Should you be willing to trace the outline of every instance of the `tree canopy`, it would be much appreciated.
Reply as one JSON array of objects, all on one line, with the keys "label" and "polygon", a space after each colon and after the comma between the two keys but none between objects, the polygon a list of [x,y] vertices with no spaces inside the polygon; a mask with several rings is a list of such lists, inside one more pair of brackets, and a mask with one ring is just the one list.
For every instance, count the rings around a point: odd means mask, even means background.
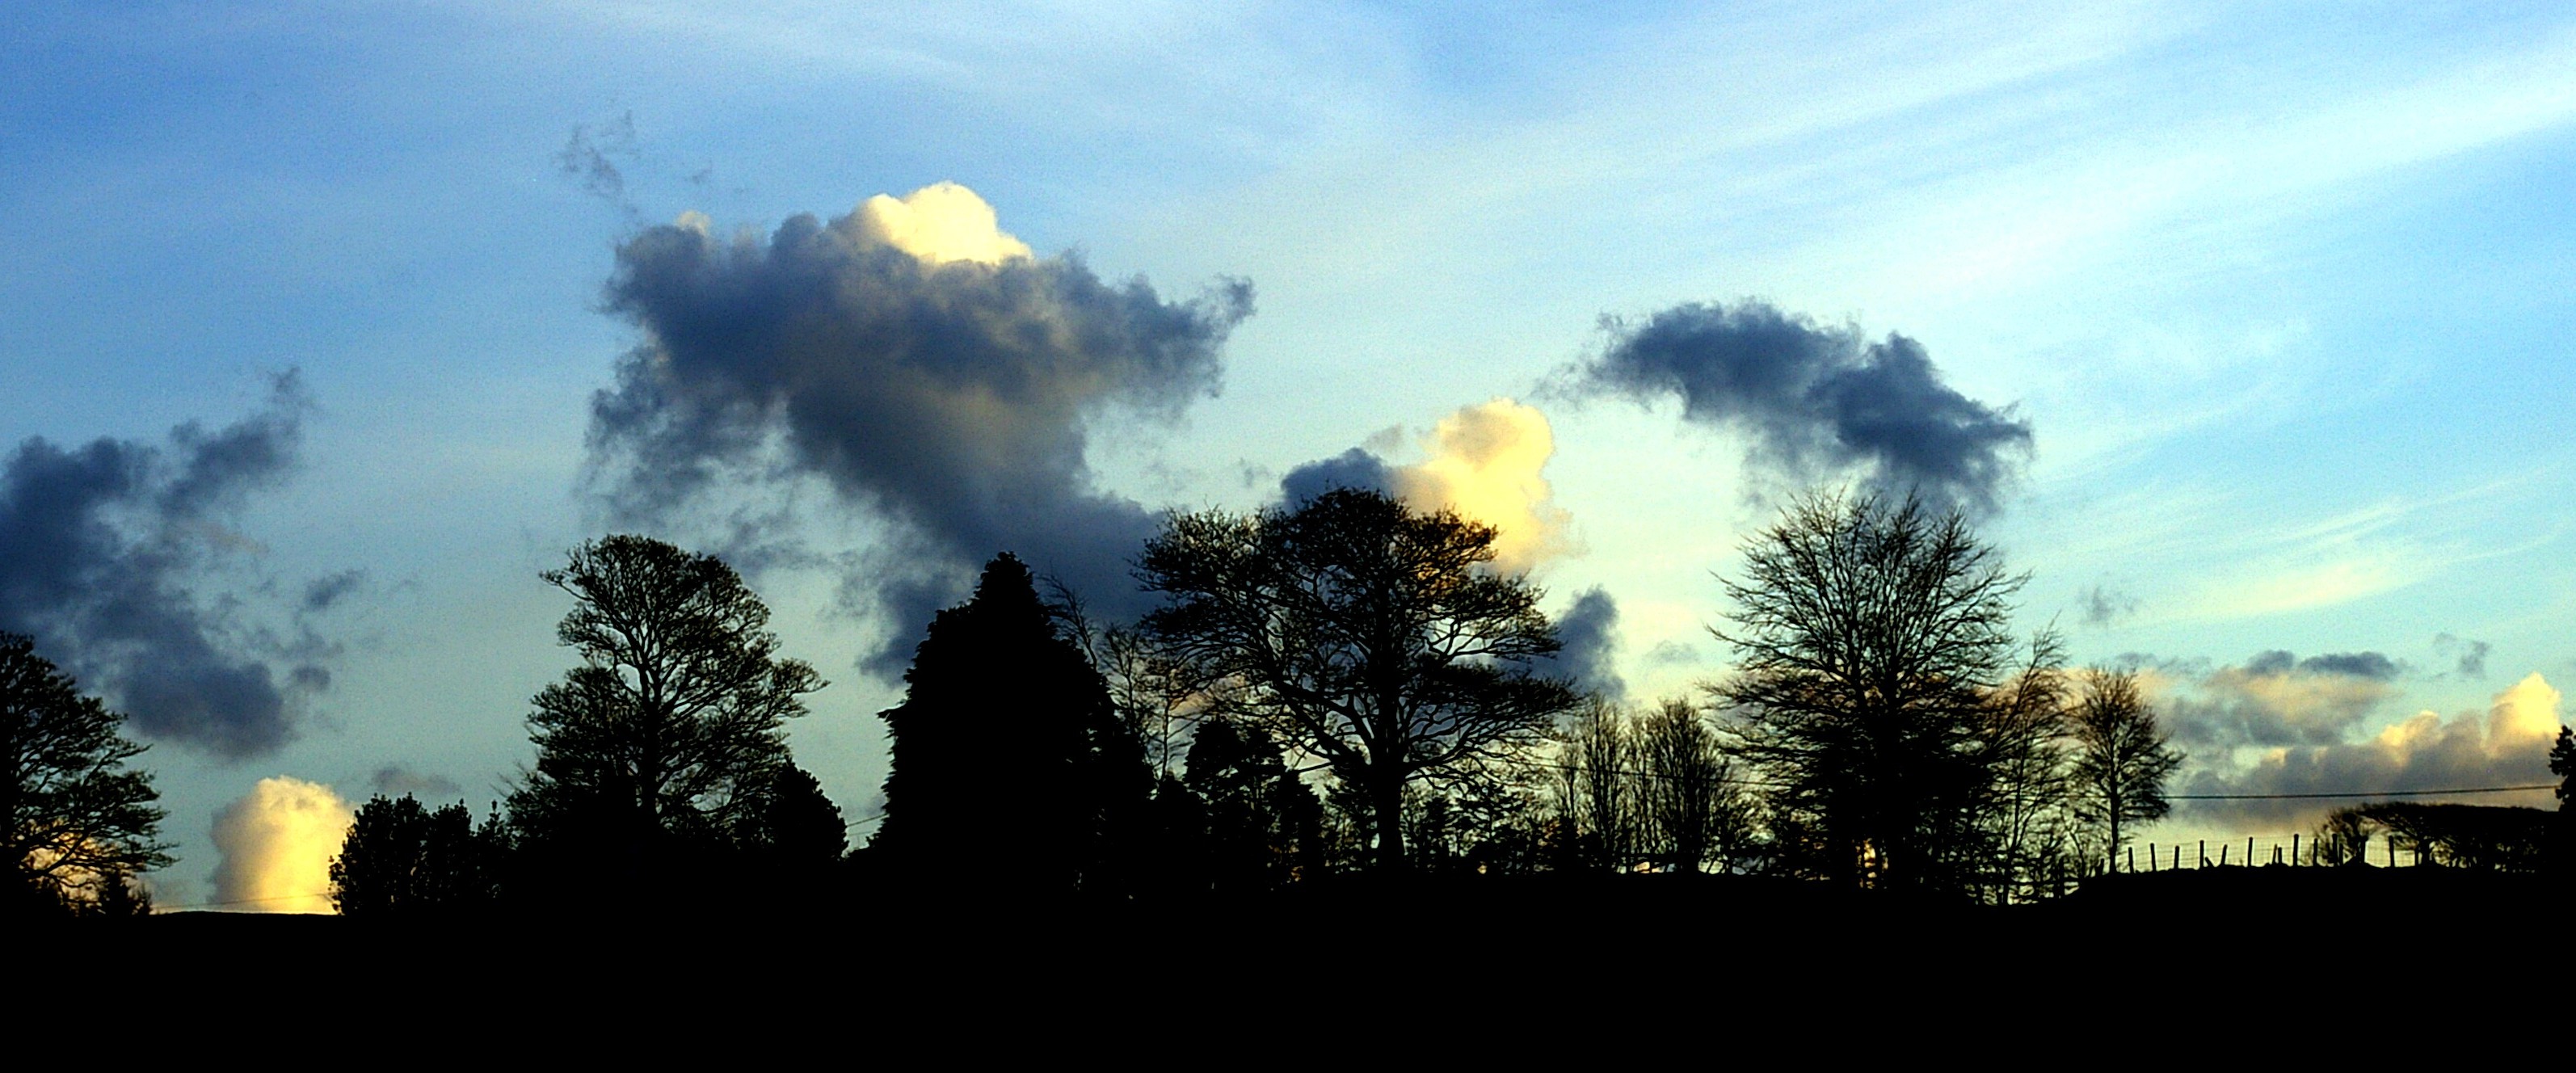
[{"label": "tree canopy", "polygon": [[1362,790],[1374,815],[1378,866],[1394,871],[1405,867],[1403,804],[1407,784],[1453,772],[1512,744],[1533,740],[1578,701],[1564,681],[1531,673],[1525,661],[1559,650],[1551,624],[1536,607],[1542,593],[1522,577],[1492,571],[1494,529],[1445,510],[1418,514],[1382,492],[1337,488],[1295,506],[1242,515],[1217,510],[1172,516],[1140,557],[1136,572],[1147,590],[1165,596],[1145,625],[1167,651],[1199,668],[1199,677],[1241,683],[1226,712],[1304,754],[1323,759],[1336,777]]},{"label": "tree canopy", "polygon": [[615,535],[573,549],[566,567],[541,575],[577,601],[558,628],[559,641],[579,653],[583,664],[535,696],[527,724],[539,754],[534,769],[511,800],[512,820],[539,840],[572,834],[624,856],[629,869],[676,841],[711,841],[749,822],[777,774],[790,763],[784,721],[805,714],[801,696],[825,685],[810,665],[777,656],[766,607],[722,560],[639,536]]},{"label": "tree canopy", "polygon": [[13,871],[12,908],[42,912],[81,912],[126,901],[128,884],[139,873],[171,863],[157,832],[163,817],[149,773],[125,767],[148,747],[121,737],[122,715],[79,691],[74,680],[34,652],[32,638],[0,632],[0,730],[13,771],[6,785],[6,854]]},{"label": "tree canopy", "polygon": [[1040,600],[1027,566],[1005,553],[988,563],[970,600],[935,616],[907,672],[905,701],[883,713],[892,741],[883,817],[867,852],[884,868],[913,883],[965,881],[988,886],[1004,875],[1027,890],[1056,893],[1119,887],[1124,831],[1139,823],[1151,786],[1140,742],[1115,716],[1103,677]]},{"label": "tree canopy", "polygon": [[1725,581],[1733,624],[1713,631],[1739,654],[1738,670],[1714,690],[1728,710],[1735,749],[1753,768],[1775,855],[1792,872],[1860,884],[1960,889],[1989,855],[2002,755],[2031,742],[2012,681],[2018,644],[2011,630],[2012,597],[2022,585],[1956,511],[1937,515],[1912,496],[1894,501],[1867,493],[1804,498],[1747,545],[1743,579]]}]

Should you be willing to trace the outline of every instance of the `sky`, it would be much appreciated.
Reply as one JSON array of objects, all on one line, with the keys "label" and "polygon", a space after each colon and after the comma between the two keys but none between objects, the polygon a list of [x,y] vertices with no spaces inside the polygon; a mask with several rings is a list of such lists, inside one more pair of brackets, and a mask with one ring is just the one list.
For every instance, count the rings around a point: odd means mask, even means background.
[{"label": "sky", "polygon": [[[1138,611],[1123,552],[1167,510],[1255,509],[1324,480],[1359,480],[1488,519],[1564,621],[1571,669],[1636,701],[1686,694],[1725,670],[1723,580],[1783,504],[1810,487],[1909,488],[1969,512],[2023,585],[2020,626],[2061,631],[2075,663],[2140,667],[2202,794],[2427,789],[2536,783],[2576,667],[2569,284],[2576,281],[2576,16],[2547,4],[1666,5],[490,3],[32,3],[0,20],[0,619],[124,710],[158,780],[179,862],[156,879],[162,903],[290,905],[345,810],[378,791],[486,805],[529,763],[528,699],[575,662],[553,637],[569,598],[537,579],[584,539],[635,530],[726,555],[771,605],[782,648],[831,679],[790,734],[797,756],[853,820],[874,813],[896,678],[927,612],[963,598],[976,562],[1008,547],[1109,614]],[[2147,838],[2287,833],[2314,825],[2315,803],[2187,803]],[[2546,792],[2459,800],[2544,805]]]}]

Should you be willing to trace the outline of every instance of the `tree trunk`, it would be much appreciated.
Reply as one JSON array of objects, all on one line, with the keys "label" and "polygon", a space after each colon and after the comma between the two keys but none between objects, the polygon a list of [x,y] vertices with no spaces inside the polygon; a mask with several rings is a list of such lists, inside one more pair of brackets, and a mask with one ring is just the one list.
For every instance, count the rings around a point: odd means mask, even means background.
[{"label": "tree trunk", "polygon": [[1404,872],[1406,865],[1403,837],[1401,795],[1404,782],[1400,775],[1386,776],[1373,773],[1370,790],[1378,837],[1377,870],[1384,875]]}]

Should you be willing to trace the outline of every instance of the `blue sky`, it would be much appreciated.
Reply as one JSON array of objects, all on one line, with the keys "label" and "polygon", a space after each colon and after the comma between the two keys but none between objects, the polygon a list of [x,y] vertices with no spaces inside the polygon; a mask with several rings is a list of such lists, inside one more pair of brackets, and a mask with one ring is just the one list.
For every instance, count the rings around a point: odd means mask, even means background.
[{"label": "blue sky", "polygon": [[[2200,758],[2228,788],[2290,787],[2261,769],[2270,748],[2365,752],[2388,725],[2484,712],[2528,677],[2575,679],[2569,348],[2576,214],[2563,180],[2576,147],[2576,20],[2554,5],[1795,5],[1460,8],[1336,5],[22,4],[0,17],[0,434],[73,446],[102,437],[162,444],[182,421],[217,427],[257,411],[288,367],[309,397],[293,467],[193,535],[184,588],[227,651],[284,667],[294,638],[316,638],[330,686],[292,694],[292,741],[246,756],[170,739],[152,750],[181,854],[164,899],[211,896],[212,816],[263,777],[289,774],[361,800],[385,767],[481,803],[524,761],[526,699],[570,664],[551,640],[565,601],[535,576],[612,522],[585,467],[591,403],[640,329],[601,307],[621,241],[694,210],[727,235],[952,180],[974,190],[1042,259],[1074,251],[1105,281],[1141,275],[1176,302],[1231,276],[1252,281],[1258,308],[1225,341],[1221,392],[1165,414],[1103,413],[1086,426],[1093,484],[1148,508],[1259,505],[1289,469],[1363,444],[1404,465],[1443,417],[1502,396],[1538,407],[1554,439],[1543,475],[1567,538],[1535,571],[1558,605],[1597,585],[1619,604],[1617,667],[1640,700],[1721,672],[1719,574],[1794,484],[1753,463],[1743,431],[1684,422],[1679,404],[1544,391],[1614,341],[1601,320],[1742,298],[1925,347],[1949,387],[2029,423],[2032,454],[1984,528],[2022,570],[2027,624],[2057,623],[2077,660],[2156,667],[2177,713],[2302,732],[2207,737]],[[849,815],[866,813],[882,775],[880,709],[896,694],[857,663],[903,627],[841,599],[843,568],[813,560],[758,572],[786,647],[832,677],[793,742]],[[861,562],[904,538],[901,526],[808,480],[762,490],[795,510],[780,539]],[[2516,761],[2432,769],[2387,743],[2374,770],[2393,778],[2512,774]],[[726,530],[709,515],[665,519],[665,535],[713,547]],[[329,607],[300,612],[295,594],[353,570],[361,580]],[[2367,676],[2260,656],[2384,655]],[[615,168],[613,188],[565,169],[566,150],[588,146]],[[2287,829],[2297,818],[2210,816],[2193,829]]]}]

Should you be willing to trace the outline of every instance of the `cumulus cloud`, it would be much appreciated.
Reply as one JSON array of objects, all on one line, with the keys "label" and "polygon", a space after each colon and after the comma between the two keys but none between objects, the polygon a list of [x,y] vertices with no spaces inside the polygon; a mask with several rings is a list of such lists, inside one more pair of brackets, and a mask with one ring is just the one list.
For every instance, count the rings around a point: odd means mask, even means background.
[{"label": "cumulus cloud", "polygon": [[1505,397],[1463,407],[1440,419],[1421,441],[1423,461],[1397,467],[1364,446],[1292,469],[1280,482],[1283,498],[1292,505],[1339,486],[1391,493],[1417,510],[1448,509],[1496,528],[1494,566],[1505,571],[1522,572],[1571,549],[1568,512],[1554,505],[1552,489],[1542,471],[1554,452],[1552,428],[1541,410]]},{"label": "cumulus cloud", "polygon": [[606,304],[642,329],[645,341],[619,362],[614,385],[594,397],[591,432],[594,466],[621,521],[670,521],[727,482],[818,477],[841,498],[897,523],[908,539],[901,555],[884,555],[853,581],[858,596],[906,626],[872,662],[881,672],[899,669],[921,622],[962,593],[978,563],[1006,549],[1073,586],[1108,614],[1136,601],[1125,564],[1156,524],[1140,504],[1095,488],[1085,457],[1090,426],[1112,409],[1164,417],[1217,388],[1222,341],[1253,309],[1250,284],[1232,280],[1189,302],[1165,302],[1143,279],[1106,283],[1073,254],[1039,259],[999,228],[992,209],[965,187],[942,183],[898,199],[879,196],[828,223],[800,214],[767,235],[718,236],[703,216],[644,230],[620,246]]},{"label": "cumulus cloud", "polygon": [[153,738],[183,742],[233,758],[271,751],[293,735],[289,694],[326,683],[329,646],[311,635],[284,647],[235,622],[223,603],[199,597],[205,566],[253,543],[224,522],[250,495],[278,483],[293,467],[309,402],[294,372],[277,377],[263,410],[217,430],[192,422],[174,428],[165,444],[103,438],[69,449],[36,437],[19,443],[0,473],[0,629],[34,636],[41,651],[128,713],[130,728]]},{"label": "cumulus cloud", "polygon": [[1990,510],[2026,461],[2032,448],[2032,428],[2008,407],[1990,407],[1947,386],[1921,344],[1900,334],[1869,342],[1855,326],[1830,328],[1757,299],[1734,304],[1690,303],[1667,309],[1638,322],[1604,319],[1611,340],[1604,353],[1576,370],[1577,389],[1647,401],[1679,396],[1685,421],[1740,430],[1754,439],[1756,464],[1782,478],[1806,483],[1833,471],[1856,470],[1891,492],[1914,491],[1938,503]]},{"label": "cumulus cloud", "polygon": [[[2561,693],[2536,672],[2494,696],[2486,712],[2462,712],[2447,718],[2426,710],[2361,740],[2284,746],[2264,751],[2249,765],[2206,768],[2192,777],[2182,791],[2195,794],[2304,794],[2455,789],[2554,783],[2546,758],[2561,724]],[[2309,823],[2327,809],[2355,801],[2289,800],[2187,801],[2195,817],[2249,826]],[[2546,790],[2532,793],[2530,803],[2546,803]],[[2507,803],[2501,798],[2478,798],[2484,803]]]},{"label": "cumulus cloud", "polygon": [[2190,677],[2177,676],[2171,665],[2150,673],[2151,683],[2161,691],[2175,741],[2207,757],[2240,747],[2271,747],[2336,744],[2395,693],[2396,664],[2380,652],[2343,653],[2299,658],[2284,650],[2260,652],[2240,666],[2225,666]]},{"label": "cumulus cloud", "polygon": [[216,900],[242,911],[297,913],[330,913],[328,863],[337,854],[354,819],[354,809],[329,786],[284,776],[261,779],[251,791],[217,813],[212,834],[220,859],[214,876]]},{"label": "cumulus cloud", "polygon": [[1551,487],[1541,472],[1554,452],[1552,431],[1546,418],[1537,408],[1499,397],[1482,404],[1462,408],[1438,421],[1424,442],[1424,461],[1392,470],[1388,478],[1395,494],[1418,509],[1447,508],[1496,528],[1495,566],[1506,571],[1524,571],[1568,548],[1567,512],[1553,505]]},{"label": "cumulus cloud", "polygon": [[1561,675],[1572,680],[1576,688],[1616,701],[1625,697],[1625,685],[1613,663],[1618,645],[1618,609],[1615,601],[1603,588],[1595,587],[1580,593],[1569,607],[1555,618],[1557,636],[1563,647],[1553,656],[1530,661],[1533,670],[1543,674]]}]

